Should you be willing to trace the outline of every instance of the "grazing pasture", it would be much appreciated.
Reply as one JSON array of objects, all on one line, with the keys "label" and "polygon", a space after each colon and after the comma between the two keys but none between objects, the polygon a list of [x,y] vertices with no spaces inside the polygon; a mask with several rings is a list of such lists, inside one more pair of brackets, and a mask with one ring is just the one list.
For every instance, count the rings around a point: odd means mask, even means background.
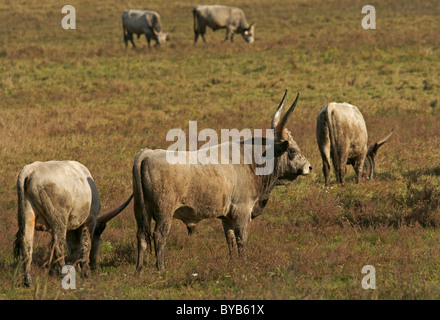
[{"label": "grazing pasture", "polygon": [[[68,3],[76,7],[76,30],[64,30],[61,26],[63,4],[54,0],[5,0],[0,3],[0,299],[440,299],[440,44],[438,35],[440,10],[439,1],[393,0],[383,2],[304,0],[222,1],[218,3],[242,8],[249,22],[255,22],[255,43],[249,44],[241,40],[223,42],[224,31],[207,30],[207,43],[194,43],[192,8],[200,2],[162,0],[138,1],[73,0]],[[70,159],[81,162],[92,172],[99,192],[103,213],[118,206],[132,193],[132,166],[135,155],[142,147],[167,149],[166,133],[173,128],[188,129],[188,121],[197,120],[198,129],[270,128],[270,120],[286,87],[291,97],[301,90],[301,98],[287,125],[314,171],[289,185],[275,188],[263,213],[250,223],[246,264],[237,259],[230,262],[220,219],[203,220],[188,237],[186,225],[174,219],[165,249],[166,271],[156,271],[154,255],[146,254],[143,274],[135,276],[136,252],[136,226],[132,204],[108,224],[102,236],[97,269],[86,279],[78,277],[75,290],[63,290],[60,277],[47,276],[50,234],[36,231],[32,269],[34,286],[26,289],[15,275],[16,265],[12,251],[17,225],[17,176],[22,166],[37,161]],[[315,136],[316,117],[323,106],[333,101],[357,105],[365,118],[370,144],[394,129],[393,137],[382,147],[376,158],[376,179],[355,184],[354,169],[347,167],[345,188],[338,185],[332,169],[329,188],[324,187],[321,159]],[[128,9],[147,9],[159,12],[164,32],[172,31],[165,45],[149,49],[144,35],[136,43],[136,48],[125,48],[121,19],[122,12]],[[361,9],[366,3],[376,7],[376,30],[363,30]],[[376,290],[362,289],[362,267],[370,264],[376,268]]]}]

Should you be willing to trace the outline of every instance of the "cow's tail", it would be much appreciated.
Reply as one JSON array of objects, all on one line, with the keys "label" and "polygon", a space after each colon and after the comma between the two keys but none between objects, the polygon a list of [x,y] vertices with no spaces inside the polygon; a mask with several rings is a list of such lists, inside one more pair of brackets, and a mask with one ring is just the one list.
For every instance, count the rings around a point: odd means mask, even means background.
[{"label": "cow's tail", "polygon": [[331,114],[331,113],[333,109],[327,106],[327,111],[326,113],[328,126],[330,143],[330,155],[332,159],[334,167],[339,173],[341,169],[341,165],[340,160],[338,149],[337,142],[335,137],[336,129],[332,120],[333,118]]},{"label": "cow's tail", "polygon": [[127,35],[126,29],[123,18],[122,20],[123,34],[123,38],[125,42],[126,38],[126,33]]},{"label": "cow's tail", "polygon": [[197,33],[198,28],[197,21],[197,10],[195,7],[193,10],[194,29],[194,33]]},{"label": "cow's tail", "polygon": [[28,180],[28,176],[27,167],[24,167],[20,172],[17,181],[18,208],[17,216],[18,224],[18,229],[14,243],[13,250],[14,255],[17,259],[23,250],[24,243],[24,239],[26,232],[27,222],[30,213],[29,210],[26,210],[25,197],[25,193],[26,185]]},{"label": "cow's tail", "polygon": [[136,155],[133,166],[133,189],[134,211],[138,229],[138,238],[146,234],[146,240],[150,250],[152,249],[151,244],[151,218],[152,220],[151,210],[147,210],[146,205],[144,200],[144,196],[142,184],[142,162],[146,155],[152,151],[148,149],[143,149]]}]

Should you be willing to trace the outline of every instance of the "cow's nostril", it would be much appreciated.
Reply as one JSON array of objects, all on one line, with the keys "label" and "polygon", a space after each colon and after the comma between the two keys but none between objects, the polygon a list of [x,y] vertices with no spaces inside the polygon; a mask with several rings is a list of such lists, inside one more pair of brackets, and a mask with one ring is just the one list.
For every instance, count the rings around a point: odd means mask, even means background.
[{"label": "cow's nostril", "polygon": [[312,166],[309,166],[309,170],[312,171]]}]

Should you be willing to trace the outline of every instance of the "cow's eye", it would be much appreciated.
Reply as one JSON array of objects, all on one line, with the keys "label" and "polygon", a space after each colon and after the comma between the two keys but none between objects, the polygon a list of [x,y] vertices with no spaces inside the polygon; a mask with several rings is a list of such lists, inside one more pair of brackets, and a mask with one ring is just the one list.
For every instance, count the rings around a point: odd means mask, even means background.
[{"label": "cow's eye", "polygon": [[288,150],[288,154],[290,159],[293,159],[296,153],[296,150],[292,148],[289,148]]}]

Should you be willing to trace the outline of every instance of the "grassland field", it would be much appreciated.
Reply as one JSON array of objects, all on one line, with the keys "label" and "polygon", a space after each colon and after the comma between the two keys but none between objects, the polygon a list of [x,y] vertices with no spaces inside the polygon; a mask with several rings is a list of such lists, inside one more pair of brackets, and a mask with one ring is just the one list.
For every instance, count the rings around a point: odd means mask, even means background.
[{"label": "grassland field", "polygon": [[[208,30],[205,44],[201,41],[194,45],[192,7],[209,2],[160,0],[140,1],[73,0],[65,3],[53,0],[1,0],[0,5],[0,299],[272,299],[281,300],[316,299],[440,299],[440,95],[440,2],[433,0],[392,0],[386,1],[324,0],[223,0],[216,3],[242,7],[249,23],[256,22],[255,42],[249,46],[237,35],[232,43],[223,41],[225,32]],[[63,290],[60,277],[48,277],[45,265],[49,255],[50,234],[39,232],[35,235],[32,272],[35,286],[26,289],[15,275],[16,263],[12,251],[17,225],[16,179],[22,166],[38,160],[77,160],[88,167],[97,183],[104,212],[122,203],[132,192],[131,165],[140,148],[167,148],[166,133],[173,128],[187,129],[189,120],[197,120],[198,129],[269,128],[273,114],[285,89],[289,89],[288,104],[292,102],[297,91],[302,91],[299,103],[288,124],[294,138],[314,169],[310,175],[299,178],[289,186],[275,188],[263,214],[251,222],[248,244],[248,262],[230,261],[221,223],[218,219],[201,221],[192,237],[188,236],[184,224],[175,219],[167,242],[165,254],[166,271],[156,272],[154,255],[147,256],[143,275],[134,276],[136,257],[136,228],[132,204],[108,225],[103,237],[97,270],[88,279],[78,278],[76,290]],[[352,103],[360,109],[367,123],[370,144],[381,138],[394,128],[395,134],[379,151],[376,161],[376,179],[355,184],[353,168],[348,169],[346,187],[338,186],[332,169],[330,188],[325,188],[315,133],[316,116],[324,105],[332,101]],[[124,9],[153,9],[160,12],[164,31],[173,30],[166,45],[149,49],[144,36],[134,40],[138,47],[125,49],[120,15]],[[66,3],[76,7],[76,30],[63,30],[61,9]],[[376,8],[376,30],[363,30],[361,9],[368,3]],[[364,290],[361,285],[364,265],[373,265],[376,271],[376,289]]]}]

